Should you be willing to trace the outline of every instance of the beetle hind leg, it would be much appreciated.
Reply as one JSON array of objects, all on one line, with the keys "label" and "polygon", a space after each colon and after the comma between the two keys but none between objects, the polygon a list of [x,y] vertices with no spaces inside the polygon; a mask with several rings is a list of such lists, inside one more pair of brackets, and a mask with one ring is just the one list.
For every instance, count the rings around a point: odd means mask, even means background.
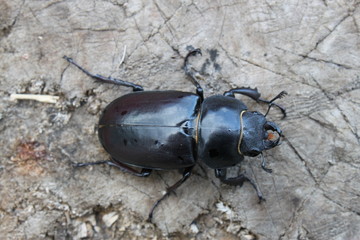
[{"label": "beetle hind leg", "polygon": [[151,210],[148,216],[148,221],[150,222],[152,221],[153,213],[155,209],[160,203],[163,200],[167,197],[179,187],[190,177],[193,166],[192,166],[184,169],[183,176],[181,179],[171,186],[167,188],[166,192],[161,198],[156,201]]},{"label": "beetle hind leg", "polygon": [[105,164],[115,167],[120,170],[124,172],[128,173],[135,176],[142,177],[147,177],[151,174],[152,170],[152,169],[143,168],[140,172],[128,166],[127,165],[114,160],[105,160],[103,161],[92,162],[86,163],[77,163],[72,165],[75,167],[80,167],[92,165],[96,165]]},{"label": "beetle hind leg", "polygon": [[262,194],[262,193],[254,181],[254,180],[249,177],[244,173],[239,174],[237,177],[232,178],[228,178],[226,169],[215,169],[215,176],[220,179],[220,181],[226,184],[234,186],[242,186],[245,181],[249,182],[253,187],[256,190],[258,198],[259,198],[259,202],[264,201],[265,201],[265,199]]},{"label": "beetle hind leg", "polygon": [[72,58],[65,56],[62,57],[69,62],[69,63],[74,65],[75,66],[87,75],[96,80],[101,81],[106,83],[110,83],[114,84],[133,88],[133,91],[142,91],[144,90],[142,86],[129,82],[122,80],[110,77],[105,77],[101,75],[97,74],[93,74],[88,71],[75,62]]}]

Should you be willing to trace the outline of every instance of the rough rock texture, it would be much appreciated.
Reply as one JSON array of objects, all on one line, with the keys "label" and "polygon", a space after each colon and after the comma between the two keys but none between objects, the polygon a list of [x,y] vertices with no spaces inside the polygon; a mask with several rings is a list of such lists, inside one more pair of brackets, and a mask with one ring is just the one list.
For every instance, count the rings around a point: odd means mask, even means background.
[{"label": "rough rock texture", "polygon": [[[86,237],[93,239],[123,238],[128,239],[184,239],[359,239],[360,233],[360,121],[360,2],[351,0],[277,1],[170,1],[166,0],[140,1],[103,0],[41,1],[1,0],[0,5],[0,225],[1,239],[78,239]],[[277,102],[288,109],[288,117],[281,121],[281,113],[274,108],[268,117],[280,125],[285,135],[282,145],[265,153],[269,166],[275,171],[270,175],[260,168],[260,158],[248,158],[243,165],[256,181],[266,197],[266,203],[258,204],[255,192],[247,182],[242,188],[223,185],[214,176],[213,171],[201,163],[195,167],[193,176],[180,188],[160,205],[154,215],[154,224],[145,221],[150,208],[168,186],[181,177],[178,171],[158,172],[145,179],[128,175],[107,166],[100,166],[74,169],[71,163],[96,161],[109,158],[98,141],[95,127],[102,109],[117,97],[132,91],[128,88],[95,82],[62,59],[65,53],[92,72],[120,78],[140,84],[150,90],[174,89],[188,91],[195,90],[181,68],[189,46],[202,48],[204,56],[191,59],[193,67],[200,72],[201,81],[206,97],[239,86],[257,87],[264,98],[270,99],[284,89],[290,94]],[[57,104],[10,100],[11,93],[28,93],[61,96]],[[250,108],[265,112],[267,107],[243,98]],[[232,173],[237,174],[240,169],[234,169]]]}]

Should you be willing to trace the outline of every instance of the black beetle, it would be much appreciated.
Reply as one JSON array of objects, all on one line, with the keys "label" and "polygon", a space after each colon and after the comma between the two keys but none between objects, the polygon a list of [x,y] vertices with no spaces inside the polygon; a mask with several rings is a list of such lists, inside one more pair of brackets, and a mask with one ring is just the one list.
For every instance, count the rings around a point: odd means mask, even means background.
[{"label": "black beetle", "polygon": [[[256,190],[260,201],[264,199],[254,181],[243,173],[231,178],[226,176],[227,169],[241,162],[245,156],[255,157],[260,154],[262,158],[261,167],[268,172],[272,172],[267,166],[261,151],[273,148],[279,144],[282,133],[279,127],[274,123],[266,120],[266,116],[272,106],[277,106],[286,117],[285,109],[273,101],[287,95],[286,91],[281,92],[271,100],[262,99],[257,89],[245,88],[234,88],[221,95],[212,96],[204,99],[203,90],[197,80],[195,71],[190,68],[188,61],[189,57],[201,53],[200,49],[194,49],[186,55],[183,68],[196,88],[196,94],[188,92],[174,91],[144,91],[142,86],[121,80],[90,73],[68,57],[64,56],[66,60],[94,79],[104,82],[125,86],[132,87],[134,92],[117,98],[107,106],[100,118],[98,129],[98,134],[101,144],[110,155],[111,160],[88,163],[79,163],[74,166],[83,166],[99,164],[108,164],[133,175],[143,177],[149,176],[153,170],[184,169],[182,178],[173,185],[167,189],[166,193],[155,203],[149,214],[150,221],[155,208],[162,200],[181,185],[190,175],[192,170],[198,159],[203,160],[207,166],[215,170],[215,176],[228,185],[242,185],[244,181],[249,181]],[[268,109],[265,115],[255,111],[249,111],[243,102],[235,98],[235,94],[242,94],[260,102],[268,104]],[[137,171],[131,167],[140,167],[142,171]]]}]

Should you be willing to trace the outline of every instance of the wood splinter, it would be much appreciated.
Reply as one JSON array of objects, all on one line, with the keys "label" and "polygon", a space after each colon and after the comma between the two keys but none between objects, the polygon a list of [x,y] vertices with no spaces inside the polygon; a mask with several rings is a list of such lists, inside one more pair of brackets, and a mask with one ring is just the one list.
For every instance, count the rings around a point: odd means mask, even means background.
[{"label": "wood splinter", "polygon": [[59,96],[44,95],[36,94],[11,94],[10,96],[10,100],[33,100],[46,103],[55,103],[59,100]]}]

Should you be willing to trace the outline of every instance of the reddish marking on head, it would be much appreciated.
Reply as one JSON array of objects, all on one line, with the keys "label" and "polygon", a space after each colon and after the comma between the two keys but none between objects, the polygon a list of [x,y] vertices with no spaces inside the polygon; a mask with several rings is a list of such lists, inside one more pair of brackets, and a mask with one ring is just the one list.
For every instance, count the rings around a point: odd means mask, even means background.
[{"label": "reddish marking on head", "polygon": [[269,131],[267,140],[271,140],[271,141],[275,139],[276,139],[276,135],[274,133],[270,132]]}]

